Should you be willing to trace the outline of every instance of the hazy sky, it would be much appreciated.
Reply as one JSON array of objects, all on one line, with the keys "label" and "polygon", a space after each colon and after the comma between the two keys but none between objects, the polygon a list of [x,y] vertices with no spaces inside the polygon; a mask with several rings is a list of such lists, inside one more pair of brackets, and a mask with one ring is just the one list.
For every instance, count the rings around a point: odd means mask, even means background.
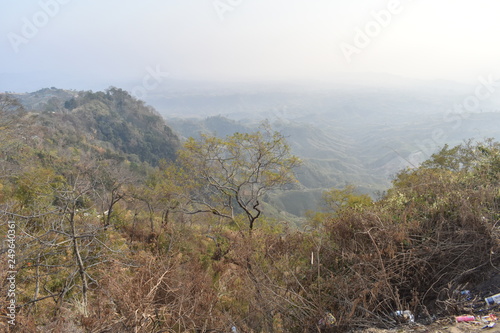
[{"label": "hazy sky", "polygon": [[[51,0],[30,1],[0,0],[1,41],[0,46],[0,90],[11,90],[12,77],[45,86],[71,83],[75,86],[60,88],[99,89],[128,82],[140,82],[153,71],[161,81],[168,71],[171,78],[198,80],[330,80],[340,73],[385,73],[420,79],[443,79],[474,82],[480,76],[495,75],[500,68],[500,1],[496,0],[284,0]],[[146,84],[154,85],[154,78]]]}]

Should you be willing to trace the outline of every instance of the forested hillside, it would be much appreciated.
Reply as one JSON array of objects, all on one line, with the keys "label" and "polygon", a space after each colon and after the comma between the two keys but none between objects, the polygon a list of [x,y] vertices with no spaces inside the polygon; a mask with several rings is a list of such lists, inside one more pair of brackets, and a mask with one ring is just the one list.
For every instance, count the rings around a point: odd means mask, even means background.
[{"label": "forested hillside", "polygon": [[[308,213],[305,224],[296,227],[285,216],[275,219],[266,214],[266,200],[276,192],[294,190],[302,161],[291,151],[290,138],[264,122],[251,131],[213,135],[208,133],[181,143],[156,112],[120,89],[112,88],[104,92],[80,92],[49,89],[32,94],[0,95],[0,233],[7,236],[0,249],[0,278],[6,282],[0,287],[2,309],[0,330],[16,332],[52,331],[61,332],[334,332],[371,327],[392,328],[409,323],[409,318],[396,315],[397,311],[410,311],[417,322],[427,325],[438,318],[467,313],[482,315],[485,308],[470,305],[500,291],[498,269],[500,262],[500,144],[494,140],[470,141],[455,147],[444,146],[419,167],[401,169],[393,178],[390,189],[377,200],[355,192],[353,187],[331,188],[322,193],[323,208]],[[8,326],[13,317],[17,326]]]},{"label": "forested hillside", "polygon": [[180,144],[179,139],[156,111],[142,102],[133,98],[125,91],[115,88],[111,88],[104,92],[79,91],[68,91],[52,88],[38,91],[33,93],[15,95],[11,97],[18,99],[27,113],[26,120],[42,131],[51,131],[46,135],[47,139],[55,141],[60,145],[71,145],[76,148],[95,145],[110,151],[122,153],[137,162],[147,162],[151,165],[157,165],[160,159],[173,160]]}]

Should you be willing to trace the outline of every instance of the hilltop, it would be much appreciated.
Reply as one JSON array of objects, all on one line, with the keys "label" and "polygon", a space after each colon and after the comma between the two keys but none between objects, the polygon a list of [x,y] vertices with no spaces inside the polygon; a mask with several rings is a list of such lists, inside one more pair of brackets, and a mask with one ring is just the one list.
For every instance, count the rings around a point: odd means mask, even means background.
[{"label": "hilltop", "polygon": [[154,166],[158,164],[161,159],[174,160],[176,151],[180,146],[179,139],[156,111],[142,101],[135,99],[126,91],[116,88],[111,88],[104,92],[80,91],[72,91],[53,88],[48,88],[30,93],[9,95],[18,100],[28,114],[25,118],[29,118],[32,128],[42,131],[36,134],[40,137],[44,136],[62,146],[70,146],[76,149],[82,148],[86,150],[94,147],[113,153],[121,154],[136,162],[146,162]]}]

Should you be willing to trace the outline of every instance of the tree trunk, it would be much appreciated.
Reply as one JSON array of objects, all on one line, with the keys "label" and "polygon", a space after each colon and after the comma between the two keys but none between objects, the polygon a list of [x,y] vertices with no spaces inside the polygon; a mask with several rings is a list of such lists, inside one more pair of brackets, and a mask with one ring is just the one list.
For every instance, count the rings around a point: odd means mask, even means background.
[{"label": "tree trunk", "polygon": [[74,210],[70,214],[71,237],[72,237],[73,250],[78,267],[78,271],[82,282],[82,294],[83,300],[82,300],[84,311],[84,316],[87,317],[87,297],[88,285],[85,268],[83,260],[81,256],[80,249],[78,241],[78,236],[76,232],[74,217]]}]

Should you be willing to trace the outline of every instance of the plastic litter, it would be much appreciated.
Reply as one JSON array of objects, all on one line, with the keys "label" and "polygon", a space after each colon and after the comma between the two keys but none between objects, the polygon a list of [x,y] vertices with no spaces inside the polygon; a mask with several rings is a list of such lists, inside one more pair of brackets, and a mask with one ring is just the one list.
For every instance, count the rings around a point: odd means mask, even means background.
[{"label": "plastic litter", "polygon": [[496,304],[494,303],[500,304],[500,294],[498,294],[485,298],[485,302],[489,305],[491,305]]},{"label": "plastic litter", "polygon": [[464,290],[460,291],[460,296],[461,294],[462,298],[468,301],[472,300],[473,296],[472,292],[469,290]]},{"label": "plastic litter", "polygon": [[231,327],[231,332],[234,333],[238,333],[238,331],[236,327],[234,326]]},{"label": "plastic litter", "polygon": [[481,319],[483,322],[494,322],[498,320],[498,317],[494,314],[490,314],[487,316],[482,316]]},{"label": "plastic litter", "polygon": [[474,316],[470,315],[466,315],[462,316],[459,316],[455,318],[456,320],[456,322],[467,322],[474,321],[477,319]]},{"label": "plastic litter", "polygon": [[408,322],[413,323],[415,319],[413,314],[411,311],[407,310],[403,311],[398,311],[394,312],[394,316],[399,317],[401,317]]},{"label": "plastic litter", "polygon": [[492,322],[482,327],[482,329],[492,328],[497,324],[494,322]]}]

